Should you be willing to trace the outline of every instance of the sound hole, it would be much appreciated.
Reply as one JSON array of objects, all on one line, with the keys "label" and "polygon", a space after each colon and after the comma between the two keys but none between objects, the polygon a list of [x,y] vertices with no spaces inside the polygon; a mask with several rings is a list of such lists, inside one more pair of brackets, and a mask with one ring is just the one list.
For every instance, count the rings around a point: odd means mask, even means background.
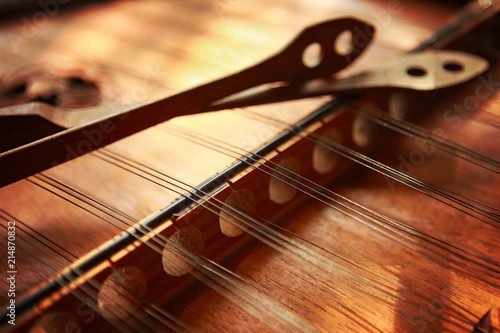
[{"label": "sound hole", "polygon": [[66,83],[70,88],[79,89],[86,87],[89,83],[79,77],[68,77],[70,78],[66,78]]},{"label": "sound hole", "polygon": [[17,84],[16,84],[7,91],[6,94],[10,95],[13,94],[18,94],[25,93],[27,89],[27,85],[26,82],[22,82]]},{"label": "sound hole", "polygon": [[29,70],[25,73],[15,73],[4,79],[3,86],[0,86],[0,107],[21,104],[32,102],[42,102],[56,107],[69,108],[80,108],[94,106],[100,104],[102,99],[100,88],[97,83],[78,75],[73,75],[67,76],[54,74],[48,71],[33,70]]}]

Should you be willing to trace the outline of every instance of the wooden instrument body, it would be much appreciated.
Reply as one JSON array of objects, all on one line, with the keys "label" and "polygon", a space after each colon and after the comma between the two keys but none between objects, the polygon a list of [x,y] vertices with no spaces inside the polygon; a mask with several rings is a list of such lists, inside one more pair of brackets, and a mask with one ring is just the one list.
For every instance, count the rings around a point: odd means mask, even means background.
[{"label": "wooden instrument body", "polygon": [[[119,329],[126,330],[137,323],[143,332],[148,327],[136,322],[149,317],[140,310],[131,318],[110,323],[100,317],[95,299],[104,280],[114,269],[131,265],[141,267],[149,284],[143,300],[160,306],[196,331],[285,331],[289,311],[308,324],[324,331],[384,331],[413,332],[470,331],[482,315],[492,307],[494,324],[498,325],[500,294],[498,290],[499,238],[498,218],[479,217],[478,213],[446,199],[442,203],[401,183],[344,159],[339,168],[327,175],[318,174],[313,168],[314,137],[304,132],[260,160],[265,165],[255,164],[223,185],[207,203],[200,198],[200,205],[187,210],[101,263],[70,287],[76,294],[68,295],[67,290],[48,298],[35,308],[40,315],[63,313],[57,324],[82,326],[85,331]],[[20,298],[74,260],[73,255],[82,261],[96,253],[86,254],[128,228],[125,224],[113,225],[123,220],[133,225],[180,196],[160,185],[171,186],[147,173],[171,175],[194,186],[222,170],[238,157],[213,152],[174,133],[180,130],[193,130],[209,137],[224,138],[248,151],[253,150],[285,129],[278,121],[294,124],[325,101],[320,99],[252,109],[248,111],[228,111],[173,120],[104,148],[114,158],[100,152],[80,158],[1,189],[1,207],[4,220],[17,220],[17,291]],[[369,148],[375,148],[372,157],[395,169],[448,191],[465,202],[477,200],[493,207],[500,207],[496,189],[500,180],[497,174],[427,144],[379,129]],[[493,87],[499,71],[494,65],[491,72],[463,87],[438,95],[418,96],[432,101],[418,121],[422,127],[497,160],[499,155],[495,126],[478,122],[474,115],[466,117],[468,103],[476,103],[498,116],[498,94]],[[224,293],[194,280],[202,274],[184,277],[169,277],[163,272],[160,253],[156,250],[176,229],[194,225],[202,231],[205,242],[203,255],[250,282],[251,287],[221,282]],[[218,222],[221,203],[232,192],[243,188],[253,191],[257,204],[256,217],[272,221],[308,241],[296,240],[302,251],[278,250],[248,236],[230,238],[221,234]],[[452,11],[439,6],[432,19],[399,31],[396,21],[426,12],[428,7],[396,9],[384,3],[369,3],[364,11],[346,10],[352,15],[378,19],[380,43],[371,49],[372,58],[364,58],[366,67],[416,46],[426,35],[421,31],[433,31],[443,23],[439,16]],[[304,177],[320,184],[330,184],[328,189],[367,208],[361,211],[343,198],[336,203],[327,198],[329,206],[303,194],[282,205],[270,202],[268,187],[274,165],[290,156],[300,161]],[[168,84],[156,80],[164,74],[174,89],[186,88],[182,75],[193,75],[209,57],[202,52],[199,59],[171,64],[164,70],[160,61],[149,63],[156,72],[120,83],[128,86],[142,82],[133,93],[149,99]],[[330,127],[340,132],[347,147],[365,153],[370,150],[357,147],[352,138],[352,129],[357,107],[371,103],[385,109],[396,97],[389,92],[371,94],[357,104],[310,126],[307,130],[321,134]],[[63,249],[53,248],[72,260],[66,261],[40,250],[27,225],[50,239],[57,239]],[[184,30],[176,30],[165,45],[192,44],[192,50],[216,51],[204,38],[188,40]],[[220,25],[233,23],[247,6],[226,3],[216,13]],[[92,57],[106,64],[112,58],[107,40],[99,47],[84,50]],[[73,14],[82,21],[69,26],[67,34],[94,17],[89,14]],[[203,79],[230,71],[224,61]],[[191,12],[200,4],[193,1],[193,7],[169,4],[173,9]],[[290,7],[275,5],[274,15],[290,14]],[[305,19],[301,12],[288,22],[300,25]],[[7,304],[8,284],[3,284],[0,298]],[[121,20],[103,7],[95,13]],[[158,55],[146,52],[135,56],[149,61]],[[185,50],[172,47],[169,51],[181,53],[176,59],[188,57]],[[131,166],[115,154],[145,164]],[[238,67],[247,61],[242,52],[233,66]],[[404,222],[403,231],[383,223]],[[321,14],[325,4],[320,3],[310,11]],[[397,40],[408,42],[404,47],[390,48]],[[413,40],[396,37],[414,31]],[[257,60],[265,52],[257,48],[252,60]],[[457,102],[463,113],[449,112]],[[104,102],[111,103],[113,93],[104,94]],[[283,35],[287,27],[275,28],[276,34]],[[151,34],[146,23],[139,34]],[[7,262],[2,261],[1,272],[8,271]],[[491,86],[486,85],[490,73],[494,74]],[[179,71],[176,84],[171,71]],[[150,329],[157,329],[158,322],[153,320]],[[267,43],[271,51],[276,39]],[[227,31],[221,28],[212,37]],[[30,323],[39,319],[27,316]],[[117,88],[113,83],[102,86]],[[135,9],[147,10],[139,4]],[[373,212],[384,215],[381,220]],[[178,12],[170,18],[183,16]]]}]

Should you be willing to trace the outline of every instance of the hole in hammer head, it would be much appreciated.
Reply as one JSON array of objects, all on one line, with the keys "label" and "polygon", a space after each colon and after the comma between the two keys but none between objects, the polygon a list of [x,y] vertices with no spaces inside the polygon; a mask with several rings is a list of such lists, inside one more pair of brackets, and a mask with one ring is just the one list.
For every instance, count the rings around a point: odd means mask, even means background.
[{"label": "hole in hammer head", "polygon": [[443,67],[444,69],[450,72],[461,72],[464,68],[462,64],[454,61],[450,61],[445,63],[444,62]]},{"label": "hole in hammer head", "polygon": [[323,59],[323,51],[322,46],[318,43],[314,42],[316,43],[309,44],[304,50],[302,56],[302,61],[305,66],[309,68],[313,68],[318,66],[321,62]]},{"label": "hole in hammer head", "polygon": [[408,71],[406,71],[408,75],[416,77],[421,77],[426,75],[427,73],[428,72],[424,69],[420,67],[411,67],[406,70]]},{"label": "hole in hammer head", "polygon": [[353,33],[349,30],[345,30],[339,34],[336,39],[334,43],[334,49],[337,54],[342,56],[346,56],[351,53],[354,49],[355,45],[354,44],[354,38]]}]

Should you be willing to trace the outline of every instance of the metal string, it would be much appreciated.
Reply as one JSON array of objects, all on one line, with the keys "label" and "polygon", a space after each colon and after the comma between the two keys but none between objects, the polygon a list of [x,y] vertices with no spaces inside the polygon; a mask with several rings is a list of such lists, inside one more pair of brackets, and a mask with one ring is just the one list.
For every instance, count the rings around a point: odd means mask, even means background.
[{"label": "metal string", "polygon": [[[90,289],[87,286],[81,285],[76,288],[71,288],[66,284],[60,284],[62,289],[72,294],[82,302],[91,308],[94,312],[99,313],[99,310],[93,304],[89,303],[89,299],[96,301],[95,293]],[[36,256],[30,251],[22,245],[16,243],[16,249],[20,249],[35,260],[39,262],[47,268],[47,271],[39,271],[49,279],[53,277],[56,274],[60,272],[60,269],[54,267]],[[22,239],[33,247],[46,254],[47,256],[53,258],[57,263],[56,255],[61,255],[48,245],[35,237],[32,237],[29,233],[27,234],[37,241],[35,245],[27,240],[26,237],[20,235],[16,235],[16,238]],[[84,279],[97,289],[101,284],[93,279],[86,278],[84,274],[76,270],[72,270],[76,275]],[[107,320],[108,322],[115,326],[117,329],[124,330],[125,328],[122,323]],[[7,219],[2,216],[5,221],[11,221],[11,219]],[[129,327],[133,327],[133,325],[129,323]],[[2,228],[6,228],[3,224]],[[52,274],[48,274],[48,272],[52,272]],[[48,251],[47,248],[53,251]]]},{"label": "metal string", "polygon": [[[500,219],[500,215],[483,209],[456,197],[450,192],[442,190],[377,161],[367,156],[331,140],[326,139],[315,133],[311,132],[303,128],[298,129],[292,126],[292,129],[296,131],[298,136],[316,143],[320,143],[323,147],[328,149],[335,153],[385,176],[436,200],[465,214],[496,228],[500,228],[498,222]],[[267,117],[256,113],[257,116],[277,123],[287,128],[291,126],[277,119]],[[486,220],[474,215],[467,210],[474,212],[491,220],[491,221]],[[456,203],[463,208],[452,205],[452,203]],[[424,190],[426,190],[432,193],[428,193]],[[487,205],[482,203],[483,207]],[[431,194],[434,193],[437,197]]]},{"label": "metal string", "polygon": [[[500,162],[496,160],[481,154],[437,135],[425,129],[403,119],[397,118],[386,112],[373,106],[364,105],[360,108],[352,111],[362,114],[374,122],[401,134],[405,135],[409,137],[445,151],[452,155],[479,166],[500,175],[500,171],[496,170],[500,167]],[[478,161],[486,163],[487,165],[479,163]]]},{"label": "metal string", "polygon": [[[289,321],[291,321],[291,320],[296,324],[303,329],[308,329],[310,331],[311,327],[305,323],[298,320],[292,316],[288,315],[288,318],[284,318]],[[65,198],[67,200],[75,204],[80,208],[84,209],[88,211],[89,210],[85,208],[81,205],[77,203],[72,201],[71,199]],[[154,249],[157,253],[161,254],[163,249],[155,247]],[[274,312],[278,313],[280,316],[284,316],[282,308],[279,311],[275,310]],[[272,305],[272,303],[270,303],[264,299],[260,299],[260,306],[265,303],[267,302]],[[85,198],[89,196],[84,195],[83,193],[79,192],[79,195]],[[169,240],[157,235],[156,236],[163,239],[166,243]],[[215,289],[218,288],[216,285],[211,284],[210,286]],[[72,195],[66,188],[65,192],[68,194]],[[101,209],[103,208],[95,207],[103,212],[105,211]],[[255,303],[253,306],[254,308],[258,308],[258,307]],[[219,288],[218,292],[225,293]],[[234,302],[238,301],[233,297],[232,296]],[[265,314],[261,313],[260,313],[260,317],[261,317]],[[241,280],[244,281],[241,277],[237,277]],[[97,203],[95,200],[91,200],[95,203],[94,204]],[[104,218],[99,216],[100,218],[104,220]],[[225,277],[226,281],[229,277]],[[92,203],[87,202],[87,204],[92,204]],[[152,246],[148,244],[146,244],[150,247]],[[204,282],[208,284],[208,283],[209,282],[205,281]],[[232,297],[230,297],[226,295],[226,297],[230,298]],[[126,231],[124,228],[121,230]],[[176,193],[180,194],[182,193],[178,192]],[[150,232],[153,230],[147,230]],[[221,274],[219,270],[218,274]],[[52,184],[54,186],[58,186],[53,184]],[[104,212],[108,214],[110,213]],[[157,240],[156,242],[159,244]],[[240,289],[242,288],[240,285]],[[76,196],[73,197],[77,198]],[[275,317],[272,318],[276,319]],[[91,213],[94,214],[96,213]],[[251,296],[254,297],[256,296]]]},{"label": "metal string", "polygon": [[[88,196],[86,196],[86,199],[94,201],[96,201]],[[63,184],[57,181],[56,181],[59,185],[63,185]],[[115,213],[119,212],[115,210]]]},{"label": "metal string", "polygon": [[[269,241],[276,243],[287,250],[290,250],[290,246],[286,246],[286,242],[290,243],[290,239],[286,239],[281,235],[277,234],[251,216],[243,216],[246,215],[240,212],[238,213],[244,217],[239,216],[226,209],[224,203],[216,198],[212,197],[207,193],[197,194],[198,190],[191,186],[179,180],[152,169],[142,164],[140,166],[158,173],[162,176],[155,176],[151,173],[136,167],[136,169],[146,173],[148,175],[158,179],[158,180],[151,179],[127,168],[126,170],[134,173],[159,185],[163,186],[159,181],[168,183],[169,185],[178,187],[184,191],[194,190],[190,192],[204,202],[198,204],[216,215],[219,215],[221,211],[237,219],[248,227],[257,230],[257,233],[247,228],[241,228],[249,234],[275,249],[285,254],[281,249]],[[119,161],[127,166],[134,167],[129,163],[133,161]],[[213,199],[221,205],[220,206],[212,203],[207,199]],[[104,150],[102,150],[98,153],[106,155]],[[207,205],[212,205],[216,209],[207,207]],[[299,250],[306,251],[304,247],[300,247]],[[345,270],[345,268],[338,266],[334,267]],[[297,250],[293,250],[291,253],[297,254]],[[164,177],[171,179],[171,181],[167,181]],[[263,237],[264,236],[270,238],[270,241]],[[310,259],[306,257],[302,255],[303,259]],[[116,159],[116,157],[109,156],[107,157]],[[107,161],[111,163],[118,163],[116,162]],[[122,156],[118,156],[124,159],[126,158]],[[296,244],[292,244],[292,246],[297,246]],[[350,318],[351,320],[355,320],[355,318]],[[263,236],[258,233],[262,232]],[[323,259],[327,263],[331,263]],[[251,221],[251,226],[248,221]]]},{"label": "metal string", "polygon": [[[150,169],[149,167],[142,165],[142,166]],[[101,150],[101,152],[102,152],[102,151]]]},{"label": "metal string", "polygon": [[[269,160],[257,155],[253,161],[260,166],[259,170],[271,177],[275,177],[271,172],[276,172],[280,174],[281,181],[317,200],[330,207],[339,211],[363,224],[367,225],[363,220],[343,209],[333,206],[326,200],[331,200],[335,203],[360,215],[378,224],[380,222],[396,229],[433,244],[462,258],[466,259],[493,270],[495,269],[477,261],[478,260],[484,260],[466,251],[424,233],[400,222],[378,213],[352,201],[330,190],[320,186],[297,174],[290,176],[275,169],[272,169],[259,161],[264,160],[276,168],[280,166]],[[195,133],[188,131],[183,134],[184,139],[189,140],[190,138],[201,145],[205,144],[194,139]],[[368,226],[405,246],[410,246],[406,243],[402,243],[399,239],[390,236],[379,229],[369,225]],[[221,141],[214,138],[209,139],[234,147],[233,145]],[[342,202],[344,201],[356,207],[351,208]],[[477,260],[470,258],[465,258],[465,254],[477,258]],[[238,159],[238,153],[234,153],[231,157]],[[399,234],[406,239],[412,241],[412,239],[407,237],[403,234]],[[487,261],[490,265],[499,266],[494,263]],[[173,130],[179,133],[184,132],[180,130]],[[266,167],[271,171],[263,171]],[[222,149],[230,151],[227,147]],[[219,151],[228,155],[230,153]],[[202,139],[207,141],[207,136]],[[210,149],[219,150],[213,147]],[[337,201],[334,197],[340,198]],[[361,212],[366,211],[366,213]]]}]

